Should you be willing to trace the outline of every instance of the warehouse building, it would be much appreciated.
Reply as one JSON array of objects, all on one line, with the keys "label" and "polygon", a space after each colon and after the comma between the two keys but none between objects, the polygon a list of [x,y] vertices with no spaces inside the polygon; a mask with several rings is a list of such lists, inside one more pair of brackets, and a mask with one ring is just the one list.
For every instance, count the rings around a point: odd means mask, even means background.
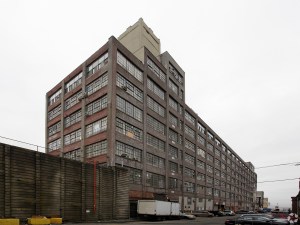
[{"label": "warehouse building", "polygon": [[136,199],[152,199],[167,198],[172,201],[179,201],[183,210],[214,209],[253,209],[255,203],[254,194],[256,190],[257,178],[254,167],[250,162],[246,162],[217,135],[190,107],[185,104],[185,73],[168,52],[160,53],[160,41],[141,18],[137,23],[131,26],[117,39],[113,36],[98,50],[54,87],[46,95],[46,139],[47,153],[53,155],[81,161],[113,166],[122,166],[129,169],[131,181],[129,195],[133,209]]}]

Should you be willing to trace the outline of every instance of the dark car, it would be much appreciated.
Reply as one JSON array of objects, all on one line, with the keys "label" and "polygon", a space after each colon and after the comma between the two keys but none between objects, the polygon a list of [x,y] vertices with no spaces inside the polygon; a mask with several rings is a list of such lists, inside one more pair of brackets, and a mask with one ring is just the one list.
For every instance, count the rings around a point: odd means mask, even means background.
[{"label": "dark car", "polygon": [[210,210],[209,212],[213,214],[215,215],[213,216],[225,216],[224,212],[216,210]]},{"label": "dark car", "polygon": [[258,214],[246,214],[234,219],[229,219],[225,221],[225,225],[267,225],[288,225],[290,224],[288,220],[286,219],[274,218],[269,216]]},{"label": "dark car", "polygon": [[195,212],[191,213],[197,217],[213,217],[214,215],[214,214],[208,211],[203,210],[201,211],[193,211]]}]

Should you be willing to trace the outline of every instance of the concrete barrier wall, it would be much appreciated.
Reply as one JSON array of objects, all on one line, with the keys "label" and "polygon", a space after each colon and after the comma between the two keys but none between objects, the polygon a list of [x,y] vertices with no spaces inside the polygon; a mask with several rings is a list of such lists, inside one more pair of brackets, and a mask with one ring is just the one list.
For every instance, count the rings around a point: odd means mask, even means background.
[{"label": "concrete barrier wall", "polygon": [[126,169],[118,167],[102,167],[98,165],[95,168],[93,164],[87,164],[67,159],[55,157],[46,154],[9,145],[0,143],[0,217],[11,218],[27,218],[34,215],[53,216],[60,216],[66,221],[80,222],[85,221],[112,220],[129,218],[129,175]]}]

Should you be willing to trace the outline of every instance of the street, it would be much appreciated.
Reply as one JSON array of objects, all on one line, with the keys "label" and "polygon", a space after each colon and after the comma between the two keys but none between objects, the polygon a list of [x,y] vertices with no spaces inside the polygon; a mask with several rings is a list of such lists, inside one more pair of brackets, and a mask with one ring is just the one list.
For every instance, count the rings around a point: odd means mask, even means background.
[{"label": "street", "polygon": [[[232,218],[233,217],[225,216],[223,217],[198,217],[194,220],[180,219],[182,220],[175,220],[155,221],[127,221],[129,222],[123,221],[106,222],[92,223],[82,223],[80,224],[97,225],[101,224],[108,225],[118,225],[122,224],[131,225],[139,225],[148,224],[159,225],[170,224],[174,225],[181,224],[192,224],[211,225],[224,225],[225,220],[228,218]],[[74,223],[65,223],[68,225],[79,225],[80,223],[72,224]]]}]

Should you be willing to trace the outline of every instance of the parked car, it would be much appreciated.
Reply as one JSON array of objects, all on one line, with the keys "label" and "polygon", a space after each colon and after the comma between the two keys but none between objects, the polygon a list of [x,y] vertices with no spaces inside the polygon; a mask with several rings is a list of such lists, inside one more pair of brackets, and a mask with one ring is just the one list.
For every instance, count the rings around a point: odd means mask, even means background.
[{"label": "parked car", "polygon": [[287,219],[275,218],[268,216],[267,216],[260,214],[250,214],[246,215],[243,215],[235,219],[228,219],[225,221],[225,225],[238,225],[236,224],[243,225],[250,225],[248,224],[257,225],[288,225],[290,224],[288,220]]},{"label": "parked car", "polygon": [[191,214],[188,214],[180,212],[180,219],[192,219],[190,220],[195,219],[197,218],[193,215]]},{"label": "parked car", "polygon": [[214,216],[225,216],[225,213],[223,211],[215,210],[210,210],[209,212],[214,214]]},{"label": "parked car", "polygon": [[231,210],[224,210],[224,214],[227,216],[233,216],[236,214]]},{"label": "parked car", "polygon": [[195,212],[191,213],[197,217],[213,217],[214,215],[214,214],[208,211],[207,211],[201,210],[203,211],[193,211]]},{"label": "parked car", "polygon": [[249,211],[247,210],[239,210],[234,213],[238,214],[249,214]]}]

